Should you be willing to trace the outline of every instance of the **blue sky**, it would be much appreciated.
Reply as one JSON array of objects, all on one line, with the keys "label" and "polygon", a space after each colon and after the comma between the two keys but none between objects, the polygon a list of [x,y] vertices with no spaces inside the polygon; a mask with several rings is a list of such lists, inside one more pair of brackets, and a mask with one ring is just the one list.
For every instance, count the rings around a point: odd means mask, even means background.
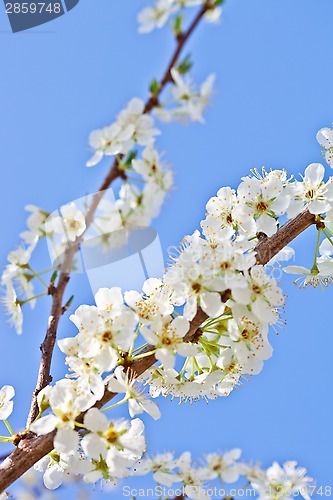
[{"label": "blue sky", "polygon": [[[192,74],[200,81],[213,71],[217,74],[216,89],[212,105],[206,113],[206,124],[160,126],[163,132],[157,143],[175,172],[175,187],[154,225],[165,251],[195,229],[204,215],[206,202],[223,184],[236,187],[241,177],[254,167],[283,168],[296,175],[312,162],[321,161],[321,150],[314,137],[318,129],[333,121],[333,67],[331,59],[333,5],[331,0],[227,0],[220,26],[201,25],[188,46],[195,63]],[[3,7],[0,8],[1,88],[1,194],[4,216],[1,222],[1,267],[5,264],[7,254],[18,242],[18,233],[24,229],[26,203],[34,203],[50,211],[97,188],[109,168],[107,161],[90,170],[84,166],[89,156],[87,140],[90,130],[111,123],[116,113],[134,96],[146,98],[149,80],[161,75],[174,46],[167,29],[145,36],[136,34],[136,13],[146,3],[141,1],[82,0],[74,10],[51,23],[27,32],[11,34]],[[157,423],[146,418],[149,451],[190,449],[196,457],[206,452],[237,446],[243,448],[245,459],[257,459],[268,465],[274,460],[294,459],[306,466],[319,485],[332,485],[332,397],[333,383],[331,365],[333,346],[331,319],[333,290],[298,290],[287,275],[283,280],[283,288],[288,297],[283,317],[287,325],[271,336],[275,351],[261,374],[228,397],[214,402],[180,406],[166,399],[159,401],[163,416]],[[20,338],[7,326],[1,314],[0,337],[1,368],[0,385],[13,384],[17,391],[13,425],[22,428],[36,377],[39,349],[44,334],[50,300],[45,298],[34,312],[26,314],[24,333]],[[295,241],[296,263],[306,265],[311,263],[315,235],[310,231]],[[77,275],[71,282],[69,294],[75,291],[75,304],[93,302],[86,277]],[[60,338],[75,333],[71,323],[64,316],[59,332]],[[55,380],[63,374],[62,356],[57,350],[53,367]],[[39,258],[48,266],[45,247]]]}]

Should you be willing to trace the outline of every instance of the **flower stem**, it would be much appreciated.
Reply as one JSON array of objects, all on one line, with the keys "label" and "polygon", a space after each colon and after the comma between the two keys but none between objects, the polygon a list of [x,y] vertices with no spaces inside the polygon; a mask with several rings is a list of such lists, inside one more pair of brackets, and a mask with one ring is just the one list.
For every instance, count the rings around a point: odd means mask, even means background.
[{"label": "flower stem", "polygon": [[48,289],[48,285],[45,282],[40,276],[40,275],[33,270],[29,264],[28,267],[29,271],[33,274],[34,277],[38,279],[43,286],[45,286],[46,289]]},{"label": "flower stem", "polygon": [[11,436],[15,436],[15,434],[11,427],[9,423],[5,418],[3,421],[5,425]]},{"label": "flower stem", "polygon": [[140,354],[133,357],[132,360],[139,359],[153,355],[156,351],[156,349],[153,350],[146,353]]},{"label": "flower stem", "polygon": [[129,398],[128,396],[125,396],[123,399],[116,403],[105,408],[100,411],[103,412],[104,412],[108,410],[112,409],[121,405],[127,402]]},{"label": "flower stem", "polygon": [[321,233],[322,229],[318,229],[318,232],[316,246],[314,258],[313,264],[311,269],[311,273],[315,273],[319,274],[319,270],[317,264],[317,258],[319,250]]}]

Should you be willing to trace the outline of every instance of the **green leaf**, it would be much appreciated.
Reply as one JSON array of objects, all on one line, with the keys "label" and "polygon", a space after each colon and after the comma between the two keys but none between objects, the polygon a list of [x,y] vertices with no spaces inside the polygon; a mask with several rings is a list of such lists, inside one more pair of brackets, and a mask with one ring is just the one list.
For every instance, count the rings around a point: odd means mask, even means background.
[{"label": "green leaf", "polygon": [[189,54],[187,54],[182,61],[181,60],[177,66],[177,68],[180,74],[185,74],[189,72],[193,65],[193,63],[191,59],[191,55]]},{"label": "green leaf", "polygon": [[180,35],[182,32],[183,16],[184,15],[180,14],[176,16],[173,21],[173,25],[172,27],[173,31],[176,36]]},{"label": "green leaf", "polygon": [[150,84],[149,88],[152,95],[158,95],[158,94],[160,90],[160,85],[157,79],[153,79]]}]

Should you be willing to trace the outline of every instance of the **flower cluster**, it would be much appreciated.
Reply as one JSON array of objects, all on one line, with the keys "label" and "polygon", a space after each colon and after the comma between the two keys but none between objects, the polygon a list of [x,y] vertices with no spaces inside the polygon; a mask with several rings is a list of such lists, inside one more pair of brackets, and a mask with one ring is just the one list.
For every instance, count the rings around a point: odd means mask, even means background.
[{"label": "flower cluster", "polygon": [[[278,230],[280,218],[291,210],[298,213],[305,207],[325,221],[322,213],[330,207],[332,181],[323,182],[323,167],[319,164],[312,164],[306,169],[303,181],[289,180],[284,171],[277,170],[244,177],[237,190],[226,187],[219,190],[216,196],[208,200],[206,219],[201,223],[202,233],[196,231],[185,239],[178,255],[174,256],[162,279],[150,279],[145,282],[142,293],[130,291],[123,294],[119,288],[101,289],[95,296],[96,306],[80,306],[71,319],[80,331],[76,337],[62,340],[58,344],[66,356],[78,400],[86,401],[84,406],[79,405],[78,412],[86,409],[102,398],[107,384],[111,393],[124,393],[123,402],[128,402],[131,416],[146,410],[156,419],[159,414],[157,407],[134,385],[134,373],[126,372],[119,366],[153,354],[160,363],[141,374],[140,381],[150,386],[150,397],[171,395],[183,399],[214,398],[227,395],[246,378],[261,371],[264,361],[272,356],[272,348],[268,339],[269,326],[279,322],[279,309],[284,303],[283,294],[267,270],[257,262],[255,248],[260,236],[272,236]],[[332,250],[328,239],[319,247],[322,254],[320,260],[321,272],[330,272]],[[190,333],[191,322],[200,309],[204,315],[199,330]],[[140,352],[142,339],[150,344],[150,352]]]},{"label": "flower cluster", "polygon": [[[50,214],[34,206],[28,206],[27,210],[31,213],[27,219],[28,231],[22,233],[23,242],[17,249],[9,253],[8,258],[9,263],[2,274],[1,283],[5,288],[4,304],[11,323],[19,334],[22,333],[23,314],[22,307],[28,301],[33,309],[35,302],[34,282],[38,279],[47,294],[48,286],[40,275],[47,271],[35,272],[31,266],[32,254],[40,238],[46,236],[50,255],[55,268],[61,266],[66,250],[78,239],[107,247],[122,244],[125,231],[130,228],[150,226],[152,219],[158,216],[166,194],[171,189],[173,180],[172,172],[163,162],[159,154],[153,145],[153,140],[158,131],[152,127],[152,118],[143,113],[143,102],[138,99],[133,99],[125,110],[119,114],[118,120],[127,131],[132,131],[123,144],[121,151],[113,149],[113,153],[122,153],[133,147],[134,143],[145,146],[141,153],[141,158],[137,158],[137,153],[133,150],[123,160],[119,160],[118,168],[123,170],[125,179],[119,191],[119,195],[116,201],[111,193],[112,200],[108,199],[108,193],[104,193],[104,198],[100,202],[88,233],[86,222],[86,214],[93,199],[91,195],[63,206],[59,210]],[[104,133],[96,132],[92,134],[96,145],[96,137]],[[74,260],[73,269],[80,264]],[[109,155],[112,148],[103,153]],[[143,181],[143,188],[138,187]]]},{"label": "flower cluster", "polygon": [[[152,474],[155,482],[164,486],[167,493],[174,484],[180,484],[177,489],[180,493],[193,500],[208,500],[213,497],[224,498],[241,497],[258,495],[260,500],[286,500],[299,496],[305,499],[309,500],[314,490],[313,479],[306,475],[306,469],[297,467],[297,463],[289,461],[280,466],[277,462],[267,469],[262,469],[258,464],[254,465],[240,461],[241,449],[234,449],[224,453],[210,453],[205,455],[201,465],[194,464],[190,452],[184,452],[180,457],[175,458],[173,453],[165,453],[139,460],[133,469],[133,475],[138,476]],[[238,482],[241,477],[245,479],[245,485],[232,489],[229,485]],[[219,480],[219,487],[213,485],[213,480]]]},{"label": "flower cluster", "polygon": [[[144,427],[140,419],[109,421],[105,415],[96,408],[90,408],[95,400],[94,396],[89,397],[88,392],[81,391],[79,387],[73,380],[60,380],[54,387],[48,387],[39,394],[40,415],[50,407],[52,407],[53,413],[37,419],[31,426],[31,430],[38,435],[43,435],[57,429],[54,441],[54,451],[35,465],[35,469],[44,472],[44,483],[47,488],[52,489],[58,488],[62,483],[65,477],[70,474],[81,475],[85,481],[94,483],[101,479],[114,481],[128,475],[130,467],[141,457],[145,450]],[[86,411],[83,422],[79,422],[79,416],[82,411]]]},{"label": "flower cluster", "polygon": [[[25,208],[30,212],[27,222],[28,230],[20,234],[24,242],[8,256],[9,263],[1,277],[1,285],[6,289],[3,301],[11,323],[20,335],[23,322],[22,306],[27,302],[34,308],[36,298],[43,294],[34,295],[34,281],[39,280],[47,294],[49,287],[41,276],[46,271],[36,272],[31,268],[30,259],[39,239],[46,236],[53,267],[58,269],[63,262],[66,250],[75,242],[85,242],[90,239],[91,245],[99,245],[105,249],[124,243],[125,231],[132,228],[150,226],[152,219],[158,216],[165,197],[172,187],[173,177],[171,170],[165,165],[155,147],[155,138],[160,132],[154,125],[154,118],[148,115],[144,101],[134,97],[118,115],[112,124],[90,133],[89,142],[94,154],[86,165],[92,167],[99,163],[104,156],[115,155],[118,169],[124,181],[119,191],[118,199],[109,200],[102,196],[94,215],[94,219],[87,228],[86,217],[91,201],[94,206],[93,197],[89,196],[63,206],[59,210],[51,214],[33,205],[29,205]],[[157,101],[154,105],[157,116],[166,121],[176,120],[183,121],[203,121],[203,112],[209,101],[214,80],[213,74],[197,89],[188,75],[182,76],[192,65],[186,61],[171,69],[172,101],[167,103]],[[197,0],[161,0],[156,7],[155,13],[159,19],[162,11],[169,12],[169,6],[173,13],[185,7],[205,3]],[[218,2],[212,2],[211,6],[205,14],[212,18],[219,12]],[[75,255],[72,269],[80,269],[79,259]],[[155,91],[160,92],[160,84],[156,82],[157,88],[151,88],[152,99]],[[148,9],[140,17],[151,16],[152,11]]]},{"label": "flower cluster", "polygon": [[155,109],[154,113],[160,120],[166,122],[177,121],[184,123],[191,121],[195,121],[204,122],[203,116],[203,112],[209,103],[213,89],[215,79],[215,75],[211,74],[202,84],[198,90],[189,74],[181,75],[177,68],[172,68],[171,73],[173,84],[171,88],[171,96],[167,98],[165,103],[160,101],[158,106]]},{"label": "flower cluster", "polygon": [[89,142],[91,148],[95,151],[93,157],[85,164],[89,167],[94,166],[100,162],[104,156],[111,156],[120,154],[124,155],[130,152],[135,144],[142,146],[153,145],[155,136],[159,134],[159,131],[153,127],[153,118],[144,113],[145,106],[143,101],[137,98],[133,98],[125,109],[120,112],[116,120],[113,124],[102,129],[93,131],[90,135]]},{"label": "flower cluster", "polygon": [[[15,500],[23,500],[30,498],[28,490],[32,490],[31,498],[35,498],[33,492],[38,491],[38,498],[57,500],[58,496],[48,496],[57,486],[76,483],[83,477],[87,484],[102,478],[106,490],[111,488],[119,491],[119,479],[127,477],[151,476],[155,484],[156,492],[161,500],[179,495],[195,500],[208,500],[212,498],[255,497],[261,500],[287,500],[297,497],[309,500],[316,490],[320,493],[312,478],[308,476],[305,468],[297,466],[296,462],[291,461],[285,462],[282,466],[276,462],[265,470],[259,463],[248,463],[241,460],[241,450],[237,448],[224,452],[206,454],[198,463],[193,460],[190,452],[184,452],[177,458],[173,452],[166,452],[150,456],[146,454],[132,465],[122,469],[123,464],[114,449],[117,449],[117,444],[110,446],[109,439],[104,439],[107,432],[110,436],[114,431],[101,413],[96,414],[90,413],[86,423],[94,428],[82,440],[82,448],[97,459],[92,459],[102,467],[89,472],[90,465],[84,460],[83,452],[71,457],[53,452],[42,460],[22,478],[23,487],[15,492]],[[129,432],[118,439],[124,451],[131,447],[130,438],[137,437]],[[102,458],[109,463],[115,476],[111,479],[110,474],[103,475],[105,468]],[[122,492],[144,492],[139,488],[126,485]],[[42,472],[44,483],[48,490],[44,489],[40,482],[40,476],[37,472]],[[85,497],[90,493],[81,486],[81,495]],[[324,494],[330,496],[329,486]],[[137,453],[137,448],[133,453],[134,457]],[[149,490],[153,491],[154,483]]]}]

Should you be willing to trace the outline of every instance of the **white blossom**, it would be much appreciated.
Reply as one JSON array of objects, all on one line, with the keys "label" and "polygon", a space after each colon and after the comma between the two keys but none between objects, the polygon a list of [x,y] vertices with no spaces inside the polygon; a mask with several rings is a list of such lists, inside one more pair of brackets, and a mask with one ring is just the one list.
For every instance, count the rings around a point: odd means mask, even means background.
[{"label": "white blossom", "polygon": [[13,405],[15,404],[11,400],[14,396],[15,395],[15,391],[13,387],[6,385],[8,386],[3,386],[0,390],[0,420],[7,420],[8,418],[11,414],[13,410]]},{"label": "white blossom", "polygon": [[170,15],[174,13],[177,8],[175,4],[174,0],[158,0],[153,7],[146,7],[139,13],[138,17],[139,29],[139,33],[145,34],[150,32],[157,28],[159,29],[163,27],[168,21]]},{"label": "white blossom", "polygon": [[129,376],[124,370],[122,366],[118,366],[115,370],[114,375],[111,376],[108,381],[108,391],[115,393],[125,393],[125,397],[128,402],[130,416],[133,417],[146,411],[154,420],[158,419],[161,415],[157,405],[150,400],[146,395],[139,391],[137,387],[134,387],[135,381],[134,377]]},{"label": "white blossom", "polygon": [[321,146],[325,151],[324,152],[324,156],[327,163],[332,167],[333,165],[333,129],[331,128],[323,128],[318,131],[318,132],[316,136],[317,140]]}]

